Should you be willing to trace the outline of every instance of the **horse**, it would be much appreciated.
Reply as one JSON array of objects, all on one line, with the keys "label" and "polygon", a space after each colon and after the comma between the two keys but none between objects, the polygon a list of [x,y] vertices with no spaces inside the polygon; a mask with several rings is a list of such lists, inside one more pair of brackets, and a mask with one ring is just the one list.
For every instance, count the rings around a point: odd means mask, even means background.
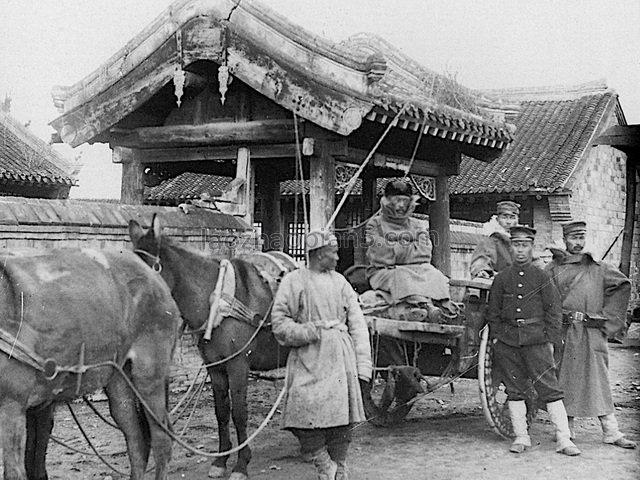
[{"label": "horse", "polygon": [[166,285],[132,252],[80,249],[23,249],[4,251],[0,263],[0,438],[2,443],[5,480],[46,480],[45,455],[53,420],[54,405],[104,388],[109,401],[110,413],[125,436],[132,479],[143,480],[151,449],[155,460],[155,480],[166,480],[171,453],[171,439],[164,429],[168,426],[167,399],[169,369],[181,321],[179,310]]},{"label": "horse", "polygon": [[[204,363],[222,362],[216,365],[207,367],[213,391],[219,439],[219,452],[228,451],[232,446],[229,427],[231,414],[236,429],[238,445],[244,443],[247,438],[247,398],[248,375],[250,370],[268,370],[284,366],[288,351],[279,346],[270,329],[257,330],[261,321],[269,315],[273,297],[272,290],[253,264],[237,258],[231,260],[235,273],[235,302],[240,302],[246,309],[245,315],[224,316],[220,325],[212,330],[210,340],[205,340],[202,334],[210,313],[210,297],[215,288],[221,267],[221,259],[180,244],[163,235],[159,218],[154,215],[151,228],[145,232],[137,222],[132,220],[129,224],[129,233],[136,252],[159,272],[167,283],[187,325],[198,337],[198,347]],[[243,480],[248,478],[247,468],[251,458],[251,451],[248,445],[238,451],[238,458],[230,476],[230,480]],[[207,475],[211,478],[220,478],[226,474],[228,454],[214,459]]]}]

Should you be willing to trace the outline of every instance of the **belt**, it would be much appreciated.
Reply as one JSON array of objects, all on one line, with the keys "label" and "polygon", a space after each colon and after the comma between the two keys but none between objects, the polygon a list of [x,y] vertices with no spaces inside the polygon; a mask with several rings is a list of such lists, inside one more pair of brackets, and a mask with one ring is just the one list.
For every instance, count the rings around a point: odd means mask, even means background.
[{"label": "belt", "polygon": [[564,311],[563,314],[563,319],[562,324],[566,326],[570,325],[574,323],[583,323],[586,328],[597,328],[599,329],[603,327],[606,319],[604,318],[599,318],[591,317],[584,312],[572,311]]},{"label": "belt", "polygon": [[533,317],[529,318],[518,318],[512,321],[517,326],[521,326],[536,323],[542,322],[543,321],[543,317]]}]

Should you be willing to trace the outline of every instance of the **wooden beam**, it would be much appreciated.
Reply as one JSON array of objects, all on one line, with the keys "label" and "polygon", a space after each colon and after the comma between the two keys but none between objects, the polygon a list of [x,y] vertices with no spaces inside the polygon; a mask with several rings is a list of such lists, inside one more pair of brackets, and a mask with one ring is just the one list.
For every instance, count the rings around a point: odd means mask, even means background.
[{"label": "wooden beam", "polygon": [[[177,162],[210,161],[219,162],[235,160],[237,156],[238,146],[203,146],[201,147],[184,147],[139,149],[140,161],[143,163],[173,163]],[[296,146],[294,142],[289,144],[261,145],[255,145],[251,146],[251,156],[252,160],[289,158],[295,158],[296,152]]]},{"label": "wooden beam", "polygon": [[[398,157],[385,154],[375,153],[369,164],[378,168],[395,170],[404,175],[410,164],[410,159],[402,157]],[[434,162],[426,162],[423,160],[416,160],[411,167],[411,173],[426,176],[437,176],[444,172],[442,166]],[[369,151],[349,147],[348,156],[344,160],[350,163],[362,164],[368,155]]]},{"label": "wooden beam", "polygon": [[138,160],[138,153],[136,150],[122,147],[117,147],[112,150],[112,155],[113,163],[122,163],[121,199],[121,203],[137,205],[142,205],[144,202],[144,186],[143,182],[144,174],[144,165]]},{"label": "wooden beam", "polygon": [[212,145],[245,145],[265,143],[272,144],[295,142],[294,124],[292,120],[256,120],[245,122],[220,122],[197,125],[186,125],[155,127],[143,127],[131,130],[112,130],[110,145],[140,148],[151,148]]},{"label": "wooden beam", "polygon": [[333,213],[335,206],[335,160],[322,143],[316,144],[316,155],[309,157],[310,161],[310,229],[319,229],[324,228]]},{"label": "wooden beam", "polygon": [[448,181],[448,177],[445,175],[436,176],[436,201],[431,204],[429,214],[430,230],[433,246],[432,264],[447,276],[451,275],[450,231],[450,207]]}]

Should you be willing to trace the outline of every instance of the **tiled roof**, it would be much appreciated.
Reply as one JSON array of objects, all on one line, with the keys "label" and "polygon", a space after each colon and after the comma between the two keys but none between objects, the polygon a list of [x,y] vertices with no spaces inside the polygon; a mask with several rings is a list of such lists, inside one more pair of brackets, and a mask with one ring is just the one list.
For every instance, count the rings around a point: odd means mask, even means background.
[{"label": "tiled roof", "polygon": [[84,201],[78,200],[26,199],[19,197],[0,197],[0,225],[45,225],[50,226],[59,225],[72,226],[113,227],[126,228],[130,219],[136,220],[147,227],[155,213],[162,215],[163,225],[170,228],[198,228],[203,227],[230,230],[247,230],[247,226],[243,221],[233,216],[205,209],[196,209],[187,215],[179,207],[162,207],[143,205],[116,204],[108,202]]},{"label": "tiled roof", "polygon": [[[204,192],[212,197],[220,195],[232,179],[228,177],[190,172],[185,172],[175,177],[167,180],[154,187],[146,187],[144,195],[145,202],[152,203],[174,204],[188,200],[199,199]],[[290,196],[301,193],[304,187],[304,193],[308,195],[310,191],[308,180],[287,180],[280,183],[280,193],[284,196]],[[377,178],[377,193],[381,195],[387,183],[395,178]],[[362,181],[358,179],[350,195],[362,195]],[[344,187],[336,189],[336,194],[341,195],[344,191]]]},{"label": "tiled roof", "polygon": [[46,143],[21,124],[6,112],[0,112],[0,180],[11,182],[26,182],[31,184],[72,186],[76,184],[75,179],[64,171],[58,166],[68,163],[62,158]]},{"label": "tiled roof", "polygon": [[[526,100],[520,102],[520,110],[515,119],[516,134],[509,148],[490,164],[477,161],[463,155],[459,175],[451,178],[450,193],[456,195],[487,193],[520,193],[531,192],[554,193],[562,192],[568,179],[579,161],[592,142],[594,134],[608,108],[618,99],[611,90],[600,89],[596,91],[562,96],[556,92],[545,90],[536,95],[518,91],[517,95]],[[506,96],[509,92],[501,91],[499,95]]]},{"label": "tiled roof", "polygon": [[[228,65],[231,75],[282,107],[323,128],[346,136],[358,129],[364,119],[389,125],[401,109],[407,106],[394,127],[416,131],[451,142],[479,158],[490,159],[511,141],[512,131],[499,115],[486,115],[487,108],[477,108],[482,102],[491,104],[493,113],[501,109],[493,102],[457,85],[445,76],[429,71],[383,40],[371,35],[358,35],[338,44],[303,29],[269,7],[268,3],[255,0],[232,2],[225,0],[176,0],[159,17],[92,73],[71,87],[55,87],[53,94],[55,104],[63,115],[51,122],[62,140],[74,146],[102,137],[108,131],[173,80],[174,67],[200,61],[227,62],[227,51],[233,52]],[[193,46],[182,49],[181,39]],[[471,102],[458,102],[461,97],[470,98]],[[223,35],[224,49],[219,45]],[[122,89],[122,81],[130,87]]]},{"label": "tiled roof", "polygon": [[184,172],[176,177],[163,181],[159,185],[145,188],[145,201],[152,203],[158,202],[165,203],[181,202],[186,200],[195,199],[200,199],[202,194],[205,193],[212,197],[221,195],[225,188],[232,179],[228,177],[207,174],[203,174],[188,172]]},{"label": "tiled roof", "polygon": [[512,125],[507,125],[501,120],[495,121],[490,110],[500,110],[499,106],[496,102],[480,92],[474,91],[459,84],[455,79],[428,69],[406,55],[399,49],[377,35],[366,33],[361,33],[350,37],[339,44],[349,51],[362,51],[386,65],[386,72],[376,84],[375,94],[369,99],[376,105],[365,118],[384,124],[392,121],[405,104],[407,106],[397,125],[398,128],[416,130],[422,128],[424,134],[459,142],[492,147],[502,148],[513,139]]}]

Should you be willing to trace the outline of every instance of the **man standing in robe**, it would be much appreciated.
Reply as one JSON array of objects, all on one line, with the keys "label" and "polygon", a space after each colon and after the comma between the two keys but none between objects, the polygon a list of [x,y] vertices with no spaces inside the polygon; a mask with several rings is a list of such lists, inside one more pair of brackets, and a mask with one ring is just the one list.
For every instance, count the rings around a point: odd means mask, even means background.
[{"label": "man standing in robe", "polygon": [[338,259],[338,244],[335,236],[327,231],[314,230],[306,236],[306,247],[309,257],[309,266],[292,272],[284,277],[276,295],[272,311],[272,327],[274,335],[280,344],[291,347],[287,362],[287,390],[283,418],[284,428],[289,430],[299,439],[302,455],[312,458],[320,480],[347,480],[346,458],[351,436],[351,425],[366,420],[359,382],[369,382],[372,375],[372,363],[368,328],[359,305],[356,293],[344,277],[335,271]]},{"label": "man standing in robe", "polygon": [[511,201],[497,202],[496,209],[498,229],[487,238],[478,244],[472,256],[470,270],[472,278],[483,278],[488,279],[492,278],[499,272],[513,263],[510,247],[509,229],[519,223],[519,204]]},{"label": "man standing in robe", "polygon": [[526,416],[527,412],[526,400],[529,386],[533,385],[541,401],[545,402],[549,416],[556,429],[557,452],[570,456],[580,455],[580,451],[571,440],[566,410],[563,404],[563,392],[557,379],[551,344],[557,343],[561,324],[561,305],[559,293],[551,281],[548,273],[533,265],[533,246],[535,230],[526,226],[515,226],[510,229],[511,246],[513,250],[514,264],[496,275],[491,288],[487,312],[494,352],[494,361],[505,383],[509,410],[515,437],[509,451],[519,454],[531,445]]},{"label": "man standing in robe", "polygon": [[565,393],[565,403],[571,428],[575,417],[598,417],[602,428],[604,443],[628,449],[636,448],[636,443],[625,438],[618,427],[609,381],[607,339],[612,337],[625,327],[626,311],[630,295],[630,280],[615,267],[594,260],[591,254],[584,251],[586,236],[586,222],[576,221],[563,225],[563,233],[566,251],[554,250],[554,259],[547,267],[562,297],[564,343],[556,349],[556,361],[560,364],[559,379]]}]

